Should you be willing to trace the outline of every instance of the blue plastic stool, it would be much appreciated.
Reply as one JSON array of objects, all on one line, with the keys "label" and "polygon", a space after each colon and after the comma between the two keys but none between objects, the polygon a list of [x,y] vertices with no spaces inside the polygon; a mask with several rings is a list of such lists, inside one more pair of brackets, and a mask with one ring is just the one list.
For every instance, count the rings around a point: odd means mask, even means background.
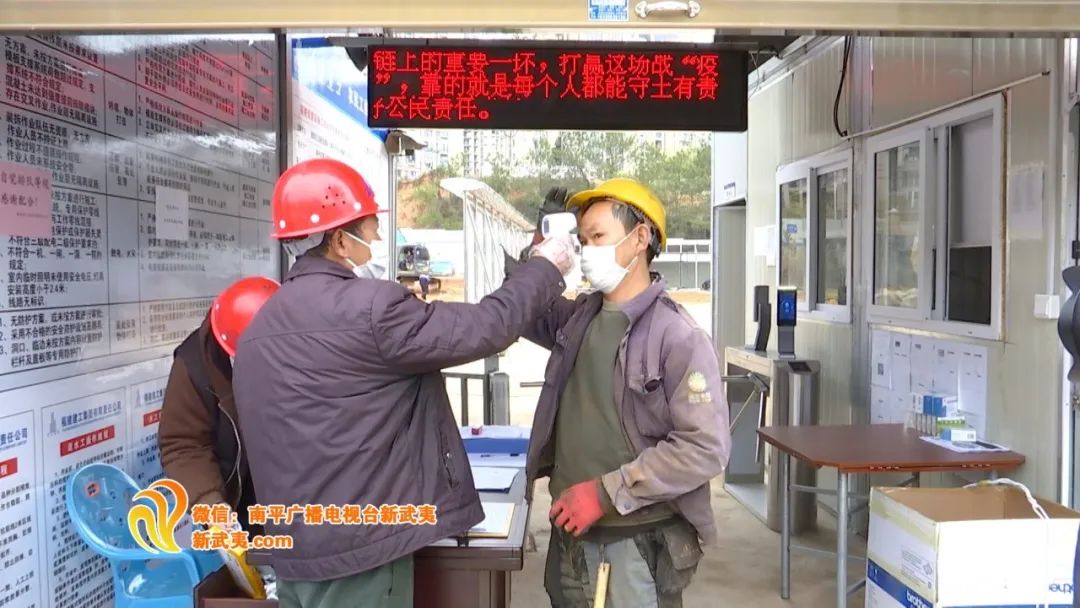
[{"label": "blue plastic stool", "polygon": [[85,466],[70,476],[66,490],[66,506],[75,531],[95,552],[109,560],[113,576],[116,608],[192,608],[194,588],[200,581],[224,564],[215,552],[185,550],[180,553],[149,553],[136,543],[128,527],[127,516],[139,487],[123,470],[111,465],[96,463]]}]

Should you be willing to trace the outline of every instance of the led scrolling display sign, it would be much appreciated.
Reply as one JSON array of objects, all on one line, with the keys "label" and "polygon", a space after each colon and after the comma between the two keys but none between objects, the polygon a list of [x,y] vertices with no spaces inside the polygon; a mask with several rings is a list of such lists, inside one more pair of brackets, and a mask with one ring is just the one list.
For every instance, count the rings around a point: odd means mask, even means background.
[{"label": "led scrolling display sign", "polygon": [[617,47],[527,46],[483,42],[474,46],[376,45],[369,47],[368,86],[369,103],[368,126],[384,128],[418,127],[439,128],[745,131],[747,119],[747,56],[743,52],[684,46]]}]

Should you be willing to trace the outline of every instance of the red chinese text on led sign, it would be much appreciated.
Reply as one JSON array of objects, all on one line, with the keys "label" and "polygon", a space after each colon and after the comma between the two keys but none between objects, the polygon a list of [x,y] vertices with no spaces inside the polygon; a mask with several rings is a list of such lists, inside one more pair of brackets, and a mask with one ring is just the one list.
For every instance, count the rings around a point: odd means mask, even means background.
[{"label": "red chinese text on led sign", "polygon": [[[740,63],[743,58],[722,52],[678,51],[598,51],[543,49],[437,49],[374,47],[369,58],[369,122],[371,126],[469,125],[499,127],[560,126],[586,121],[586,117],[571,114],[589,110],[624,112],[629,122],[635,113],[647,112],[645,120],[664,122],[655,112],[681,112],[692,108],[705,112],[735,110],[738,116],[728,117],[727,122],[745,122],[745,69]],[[675,116],[676,123],[684,118]]]}]

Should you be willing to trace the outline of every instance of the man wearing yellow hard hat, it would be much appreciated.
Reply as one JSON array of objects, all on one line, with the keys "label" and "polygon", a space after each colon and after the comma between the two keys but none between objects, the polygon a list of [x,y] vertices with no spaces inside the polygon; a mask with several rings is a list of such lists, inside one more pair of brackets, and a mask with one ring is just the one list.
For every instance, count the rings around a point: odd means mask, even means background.
[{"label": "man wearing yellow hard hat", "polygon": [[552,351],[530,438],[527,469],[529,494],[536,478],[550,476],[552,530],[544,583],[554,607],[591,606],[599,563],[611,564],[606,604],[613,608],[628,606],[681,606],[681,595],[696,569],[702,545],[716,541],[717,534],[710,502],[710,480],[724,471],[730,451],[728,408],[722,388],[719,360],[710,339],[683,308],[667,295],[664,280],[649,267],[667,243],[665,206],[648,187],[631,179],[617,178],[566,198],[563,189],[550,190],[540,214],[569,210],[577,213],[582,272],[595,291],[570,300],[560,299],[523,336]]}]

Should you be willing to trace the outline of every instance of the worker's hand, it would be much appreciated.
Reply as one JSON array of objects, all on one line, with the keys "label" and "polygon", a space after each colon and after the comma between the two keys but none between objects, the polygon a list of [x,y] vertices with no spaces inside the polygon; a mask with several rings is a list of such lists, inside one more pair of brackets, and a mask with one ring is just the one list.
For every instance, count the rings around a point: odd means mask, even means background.
[{"label": "worker's hand", "polygon": [[550,237],[542,241],[531,249],[530,257],[541,257],[546,259],[554,265],[564,277],[574,268],[575,240],[573,236],[564,234]]},{"label": "worker's hand", "polygon": [[605,491],[601,488],[599,480],[588,480],[574,485],[564,491],[554,503],[549,513],[549,517],[555,526],[561,528],[577,537],[583,534],[604,515],[599,492]]},{"label": "worker's hand", "polygon": [[566,188],[560,187],[552,187],[547,193],[538,211],[536,229],[534,236],[533,244],[539,244],[543,239],[541,229],[543,218],[549,214],[565,212],[566,208],[567,192]]}]

